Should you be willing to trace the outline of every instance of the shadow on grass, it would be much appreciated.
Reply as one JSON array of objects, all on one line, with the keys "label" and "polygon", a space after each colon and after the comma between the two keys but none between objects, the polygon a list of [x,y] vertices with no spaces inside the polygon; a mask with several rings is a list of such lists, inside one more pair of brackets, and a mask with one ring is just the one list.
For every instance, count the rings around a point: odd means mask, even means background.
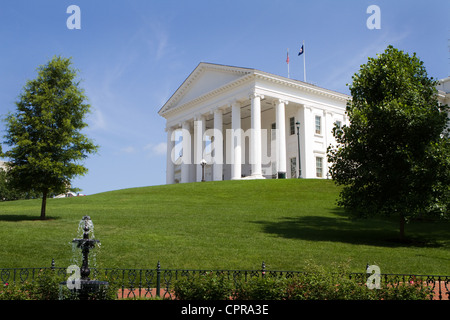
[{"label": "shadow on grass", "polygon": [[46,221],[59,219],[59,217],[57,217],[47,216],[45,220],[41,220],[39,215],[16,215],[0,214],[0,221],[18,222],[21,221]]},{"label": "shadow on grass", "polygon": [[276,221],[252,221],[255,223],[262,225],[264,233],[273,234],[290,239],[297,239],[311,241],[323,241],[338,242],[361,245],[366,245],[386,247],[440,247],[445,246],[445,241],[450,238],[450,233],[448,225],[445,227],[437,223],[424,223],[419,226],[421,233],[415,231],[418,227],[416,224],[410,234],[408,234],[408,224],[406,227],[407,238],[401,241],[399,239],[399,227],[394,221],[387,219],[349,219],[342,210],[333,208],[332,212],[336,217],[314,216],[283,217]]}]

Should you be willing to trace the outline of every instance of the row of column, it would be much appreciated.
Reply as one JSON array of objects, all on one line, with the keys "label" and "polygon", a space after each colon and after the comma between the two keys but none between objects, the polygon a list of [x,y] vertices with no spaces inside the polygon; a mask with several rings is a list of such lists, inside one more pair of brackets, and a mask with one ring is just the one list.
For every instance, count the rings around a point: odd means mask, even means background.
[{"label": "row of column", "polygon": [[[201,181],[202,175],[201,163],[204,147],[203,134],[205,131],[205,117],[201,115],[194,118],[194,144],[193,149],[191,144],[190,127],[190,123],[186,121],[182,123],[182,142],[181,183],[189,182],[191,159],[191,149],[194,153],[194,165],[197,166],[196,175],[196,181]],[[265,96],[255,93],[250,94],[251,106],[251,124],[250,147],[250,162],[252,165],[252,173],[250,178],[255,179],[260,179],[264,178],[262,174],[262,151],[261,128],[261,100]],[[231,160],[231,179],[241,179],[242,157],[242,149],[241,104],[238,100],[231,103],[231,125],[232,133],[228,159]],[[277,154],[278,178],[284,178],[286,174],[286,143],[285,106],[288,102],[278,99],[274,101],[276,109],[277,145]],[[212,161],[213,171],[213,181],[222,180],[224,159],[223,150],[224,143],[223,124],[223,108],[216,108],[214,111],[214,131],[213,148],[215,153]],[[174,182],[175,175],[174,150],[173,128],[167,128],[167,174],[166,179],[168,184]]]}]

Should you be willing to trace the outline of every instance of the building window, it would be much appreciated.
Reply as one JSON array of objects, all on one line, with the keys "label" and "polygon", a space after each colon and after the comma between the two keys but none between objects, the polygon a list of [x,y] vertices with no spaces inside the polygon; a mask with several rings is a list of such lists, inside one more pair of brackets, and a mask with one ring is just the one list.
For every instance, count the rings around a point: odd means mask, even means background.
[{"label": "building window", "polygon": [[296,161],[296,157],[292,157],[291,159],[290,157],[290,166],[291,178],[296,178],[297,174]]},{"label": "building window", "polygon": [[315,116],[315,133],[317,134],[321,134],[321,117],[319,116]]},{"label": "building window", "polygon": [[335,125],[338,130],[342,128],[342,126],[341,121],[337,120],[335,123]]},{"label": "building window", "polygon": [[295,119],[296,118],[292,117],[290,119],[290,135],[294,135],[295,133]]},{"label": "building window", "polygon": [[316,177],[320,178],[323,177],[323,158],[321,157],[316,157]]}]

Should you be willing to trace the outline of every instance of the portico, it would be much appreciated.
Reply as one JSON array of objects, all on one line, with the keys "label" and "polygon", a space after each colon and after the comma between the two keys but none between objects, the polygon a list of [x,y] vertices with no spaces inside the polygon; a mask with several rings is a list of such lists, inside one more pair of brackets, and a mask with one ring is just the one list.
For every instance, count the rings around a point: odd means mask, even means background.
[{"label": "portico", "polygon": [[[299,81],[252,69],[205,63],[200,63],[159,111],[160,115],[166,119],[167,145],[167,168],[166,177],[167,183],[201,181],[202,175],[201,160],[206,160],[206,180],[225,180],[281,178],[298,178],[298,164],[301,163],[302,178],[326,178],[327,167],[326,152],[328,145],[334,142],[331,131],[335,123],[342,125],[347,124],[345,109],[349,96]],[[299,160],[296,121],[300,122],[300,158]]]}]

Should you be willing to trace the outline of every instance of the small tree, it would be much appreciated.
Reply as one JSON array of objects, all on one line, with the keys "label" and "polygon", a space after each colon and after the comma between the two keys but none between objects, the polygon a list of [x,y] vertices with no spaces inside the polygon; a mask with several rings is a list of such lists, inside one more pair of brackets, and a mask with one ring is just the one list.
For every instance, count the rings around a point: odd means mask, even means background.
[{"label": "small tree", "polygon": [[91,106],[84,101],[88,100],[76,79],[77,73],[71,66],[72,62],[69,58],[55,57],[45,65],[39,67],[37,78],[27,82],[16,104],[18,110],[13,114],[9,113],[6,119],[7,127],[6,139],[5,143],[12,148],[3,154],[10,159],[8,163],[8,175],[12,186],[23,191],[39,191],[42,195],[41,219],[45,219],[46,205],[47,196],[53,192],[57,193],[63,192],[74,176],[86,174],[87,169],[79,162],[86,158],[88,154],[96,152],[98,147],[80,131],[88,125],[83,121]]},{"label": "small tree", "polygon": [[437,99],[436,81],[428,77],[422,62],[415,55],[411,56],[390,46],[376,58],[369,58],[368,63],[361,66],[359,73],[355,74],[350,89],[352,97],[347,106],[347,112],[350,124],[341,129],[335,127],[332,132],[338,143],[337,147],[328,149],[328,159],[331,164],[330,172],[337,185],[344,185],[338,203],[359,216],[369,216],[377,214],[398,215],[400,223],[400,238],[404,239],[404,228],[406,222],[417,215],[433,213],[448,217],[450,197],[450,150],[447,106],[440,106]]}]

